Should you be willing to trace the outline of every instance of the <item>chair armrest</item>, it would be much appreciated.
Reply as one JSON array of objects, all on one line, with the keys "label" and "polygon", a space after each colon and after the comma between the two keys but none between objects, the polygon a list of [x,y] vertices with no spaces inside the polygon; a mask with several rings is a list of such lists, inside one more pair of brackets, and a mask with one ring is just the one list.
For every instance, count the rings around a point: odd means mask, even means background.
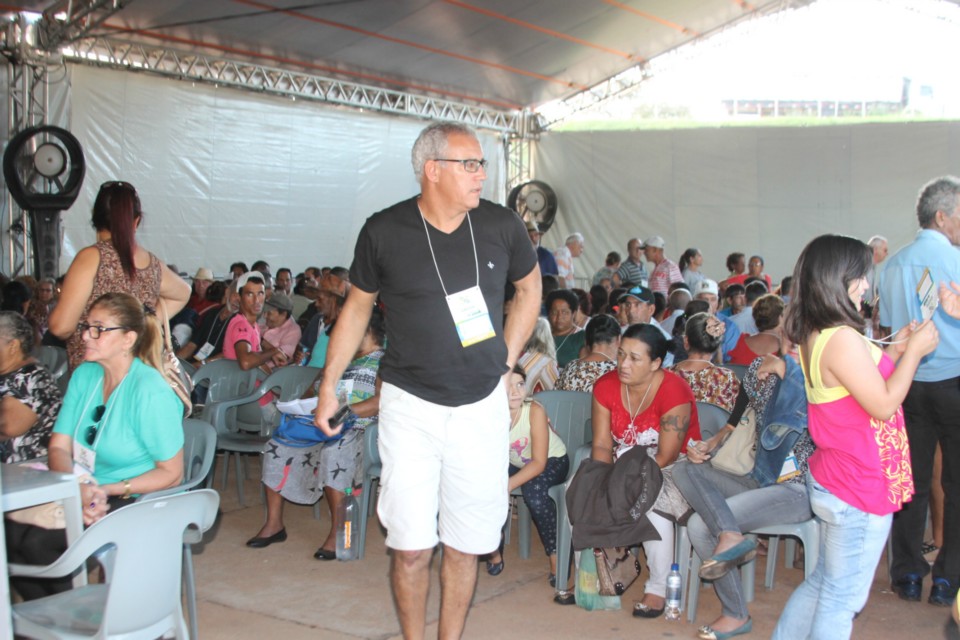
[{"label": "chair armrest", "polygon": [[571,469],[571,476],[576,473],[582,461],[590,458],[592,450],[592,444],[585,444],[578,447],[573,457]]},{"label": "chair armrest", "polygon": [[106,553],[117,547],[111,543],[104,544],[100,542],[98,547],[93,547],[90,543],[97,543],[92,536],[86,536],[86,539],[82,538],[72,545],[55,561],[48,565],[41,566],[12,563],[8,564],[8,573],[12,576],[20,576],[46,578],[56,578],[68,576],[83,568],[88,558],[102,553]]},{"label": "chair armrest", "polygon": [[262,385],[246,396],[206,404],[203,413],[203,420],[207,421],[217,429],[218,433],[223,432],[225,433],[230,431],[226,428],[226,413],[228,409],[256,402],[261,398],[267,394],[270,389]]}]

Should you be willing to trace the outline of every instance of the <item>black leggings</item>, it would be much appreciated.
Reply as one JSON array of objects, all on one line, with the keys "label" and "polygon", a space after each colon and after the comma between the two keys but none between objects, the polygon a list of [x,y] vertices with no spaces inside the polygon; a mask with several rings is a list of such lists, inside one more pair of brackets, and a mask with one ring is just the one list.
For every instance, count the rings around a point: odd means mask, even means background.
[{"label": "black leggings", "polygon": [[[555,503],[548,495],[549,488],[565,481],[569,467],[569,458],[565,456],[548,458],[544,470],[537,476],[529,480],[520,487],[523,498],[530,512],[545,550],[546,555],[550,556],[556,553],[557,539],[557,512]],[[520,467],[509,465],[509,475],[511,476],[520,471]]]}]

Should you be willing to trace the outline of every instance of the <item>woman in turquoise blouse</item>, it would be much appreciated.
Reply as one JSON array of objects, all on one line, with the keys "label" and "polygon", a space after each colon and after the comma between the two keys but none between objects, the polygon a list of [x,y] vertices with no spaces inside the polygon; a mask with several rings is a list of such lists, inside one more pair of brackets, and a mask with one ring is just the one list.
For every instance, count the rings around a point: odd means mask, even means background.
[{"label": "woman in turquoise blouse", "polygon": [[[108,513],[132,501],[136,495],[180,485],[183,474],[182,404],[160,372],[161,330],[154,314],[145,314],[143,305],[135,298],[123,293],[108,293],[96,299],[85,322],[78,326],[84,346],[84,363],[75,368],[49,443],[49,469],[79,476],[84,524],[91,525]],[[8,522],[6,536],[8,556],[12,562],[43,565],[51,563],[67,548],[64,529],[48,529]],[[53,580],[17,579],[11,583],[26,601],[70,589],[70,578]]]},{"label": "woman in turquoise blouse", "polygon": [[160,372],[161,335],[156,316],[145,313],[143,305],[129,294],[109,293],[98,298],[91,307],[87,321],[79,326],[84,344],[84,363],[74,371],[49,446],[49,465],[52,470],[91,475],[92,481],[81,484],[84,521],[88,526],[136,495],[177,486],[183,478],[183,458],[182,404]]}]

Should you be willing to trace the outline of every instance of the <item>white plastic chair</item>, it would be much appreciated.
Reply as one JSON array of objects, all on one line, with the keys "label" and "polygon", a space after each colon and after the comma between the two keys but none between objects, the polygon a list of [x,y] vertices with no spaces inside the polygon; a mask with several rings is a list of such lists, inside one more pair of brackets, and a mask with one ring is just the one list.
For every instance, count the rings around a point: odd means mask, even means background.
[{"label": "white plastic chair", "polygon": [[62,577],[84,568],[87,558],[102,550],[113,556],[109,562],[105,584],[92,584],[43,598],[13,605],[14,634],[31,638],[66,640],[97,639],[154,639],[171,632],[179,639],[187,639],[187,629],[182,615],[180,562],[185,531],[190,526],[204,532],[211,527],[217,514],[219,496],[214,490],[205,489],[177,495],[134,503],[109,514],[92,526],[52,564],[47,566],[9,565],[10,574],[42,578]]},{"label": "white plastic chair", "polygon": [[[819,523],[814,518],[800,523],[768,526],[755,529],[746,535],[755,539],[758,534],[771,536],[768,550],[765,580],[765,587],[769,590],[773,590],[779,536],[787,536],[799,538],[804,548],[804,566],[805,578],[809,576],[815,568],[819,557]],[[681,565],[681,574],[686,581],[687,586],[685,607],[687,611],[687,618],[691,623],[695,619],[699,593],[702,583],[697,574],[702,560],[693,549],[689,539],[686,526],[679,526],[677,533],[677,558]],[[755,594],[755,576],[756,558],[740,567],[742,589],[746,602],[753,602]],[[795,541],[788,540],[785,562],[785,566],[792,568],[792,559],[795,554]]]},{"label": "white plastic chair", "polygon": [[[158,499],[192,490],[208,483],[215,456],[217,440],[216,430],[208,423],[186,417],[183,421],[184,435],[184,477],[182,483],[177,487],[141,495],[137,501]],[[183,584],[187,605],[187,618],[191,640],[199,639],[196,602],[195,577],[192,558],[192,544],[202,542],[202,532],[192,528],[184,535],[183,554]]]}]

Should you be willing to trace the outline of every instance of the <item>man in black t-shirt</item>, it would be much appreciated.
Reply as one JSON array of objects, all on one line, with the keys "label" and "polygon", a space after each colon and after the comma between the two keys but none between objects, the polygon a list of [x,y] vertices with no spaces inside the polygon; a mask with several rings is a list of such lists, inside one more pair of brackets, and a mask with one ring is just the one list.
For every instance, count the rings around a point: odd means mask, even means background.
[{"label": "man in black t-shirt", "polygon": [[[392,581],[398,614],[405,638],[423,636],[430,560],[437,541],[444,543],[439,636],[460,637],[476,581],[476,556],[496,550],[508,505],[507,485],[509,413],[501,377],[513,367],[539,313],[540,277],[536,254],[517,214],[479,197],[486,176],[481,146],[471,128],[450,123],[429,125],[418,137],[411,156],[422,194],[371,216],[360,232],[350,273],[351,290],[330,341],[315,422],[323,432],[334,433],[327,422],[338,407],[334,385],[357,350],[378,294],[386,309],[388,347],[381,364],[379,447],[383,464],[378,512],[388,531],[387,544],[392,550]],[[509,280],[517,290],[505,327],[503,321],[504,288]]]}]

